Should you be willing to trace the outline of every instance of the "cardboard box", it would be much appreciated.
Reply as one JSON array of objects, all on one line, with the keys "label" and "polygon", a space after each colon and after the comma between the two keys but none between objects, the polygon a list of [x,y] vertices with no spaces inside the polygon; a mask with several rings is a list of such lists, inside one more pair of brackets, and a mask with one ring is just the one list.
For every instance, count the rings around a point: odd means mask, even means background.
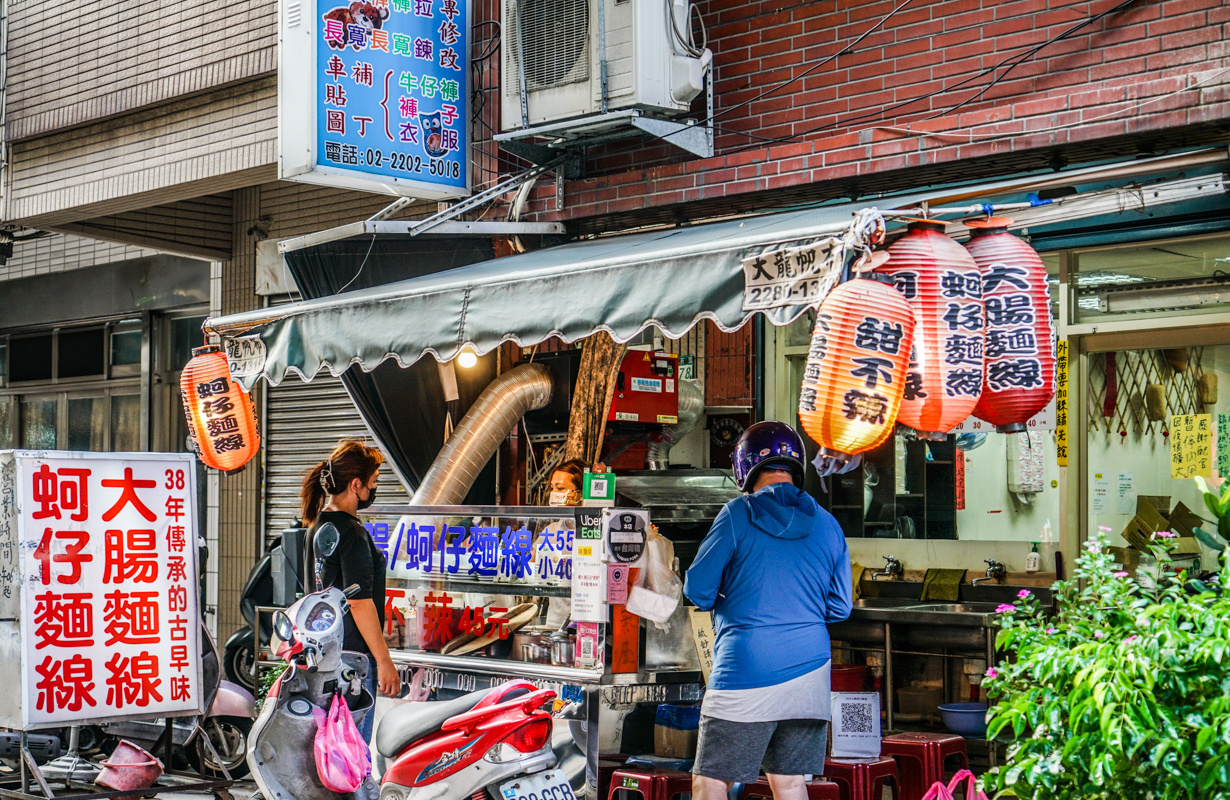
[{"label": "cardboard box", "polygon": [[1154,543],[1153,534],[1160,531],[1172,531],[1179,535],[1172,553],[1176,556],[1200,554],[1199,544],[1194,535],[1194,529],[1202,520],[1181,502],[1177,503],[1172,511],[1166,511],[1170,506],[1170,497],[1140,495],[1137,499],[1136,513],[1121,534],[1135,550],[1145,552]]}]

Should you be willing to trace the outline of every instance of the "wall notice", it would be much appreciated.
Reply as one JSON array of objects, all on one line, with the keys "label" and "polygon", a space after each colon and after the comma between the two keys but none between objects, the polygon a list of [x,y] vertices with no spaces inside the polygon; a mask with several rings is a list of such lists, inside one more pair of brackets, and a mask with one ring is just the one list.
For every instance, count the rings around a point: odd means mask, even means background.
[{"label": "wall notice", "polygon": [[1185,415],[1172,415],[1170,419],[1170,446],[1171,474],[1173,479],[1183,479],[1198,476],[1211,477],[1212,469],[1212,414],[1187,414]]},{"label": "wall notice", "polygon": [[1217,466],[1218,474],[1224,478],[1230,478],[1230,414],[1218,414],[1217,425]]},{"label": "wall notice", "polygon": [[1110,480],[1102,476],[1102,473],[1097,473],[1091,482],[1091,496],[1090,500],[1091,508],[1091,512],[1096,515],[1103,515],[1109,513]]},{"label": "wall notice", "polygon": [[195,473],[191,456],[174,454],[19,453],[15,454],[18,499],[18,555],[23,579],[21,603],[23,724],[27,727],[62,725],[136,717],[161,717],[200,713],[202,706],[200,663]]},{"label": "wall notice", "polygon": [[1069,353],[1068,343],[1065,339],[1057,340],[1056,358],[1056,367],[1057,371],[1055,405],[1055,429],[1057,465],[1063,467],[1068,465],[1069,400],[1068,387]]},{"label": "wall notice", "polygon": [[1135,513],[1137,493],[1134,475],[1134,471],[1122,471],[1117,473],[1116,488],[1115,513],[1123,515],[1130,515]]}]

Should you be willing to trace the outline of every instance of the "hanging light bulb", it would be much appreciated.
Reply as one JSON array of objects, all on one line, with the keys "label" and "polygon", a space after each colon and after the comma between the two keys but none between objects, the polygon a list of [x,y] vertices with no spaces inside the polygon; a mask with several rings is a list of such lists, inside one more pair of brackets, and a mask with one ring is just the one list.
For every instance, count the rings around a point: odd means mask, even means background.
[{"label": "hanging light bulb", "polygon": [[463,348],[457,357],[457,365],[466,369],[474,368],[477,364],[478,360],[476,353],[468,346]]},{"label": "hanging light bulb", "polygon": [[227,359],[220,346],[208,345],[193,349],[193,356],[181,373],[181,395],[194,451],[206,466],[228,472],[238,470],[259,452],[260,442],[259,427],[250,395],[231,378]]}]

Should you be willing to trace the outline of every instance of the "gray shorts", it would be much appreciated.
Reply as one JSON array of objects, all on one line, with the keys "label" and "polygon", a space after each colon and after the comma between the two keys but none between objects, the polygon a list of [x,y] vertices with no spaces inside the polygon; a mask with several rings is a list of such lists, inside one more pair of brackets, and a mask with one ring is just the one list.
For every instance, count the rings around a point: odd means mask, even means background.
[{"label": "gray shorts", "polygon": [[698,747],[692,773],[727,782],[753,783],[758,779],[761,769],[770,774],[789,775],[823,774],[827,743],[829,722],[824,720],[788,720],[772,722],[735,722],[702,715],[700,723]]}]

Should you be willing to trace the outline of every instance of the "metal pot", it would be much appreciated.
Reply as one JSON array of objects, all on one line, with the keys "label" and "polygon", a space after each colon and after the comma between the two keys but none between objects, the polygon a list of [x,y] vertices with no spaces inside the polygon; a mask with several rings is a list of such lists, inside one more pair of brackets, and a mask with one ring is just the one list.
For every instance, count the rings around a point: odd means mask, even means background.
[{"label": "metal pot", "polygon": [[574,666],[575,635],[563,632],[558,632],[550,636],[550,660],[553,665],[560,666]]},{"label": "metal pot", "polygon": [[551,644],[548,638],[548,631],[540,629],[523,629],[513,633],[511,650],[509,654],[510,660],[543,664],[551,663]]}]

